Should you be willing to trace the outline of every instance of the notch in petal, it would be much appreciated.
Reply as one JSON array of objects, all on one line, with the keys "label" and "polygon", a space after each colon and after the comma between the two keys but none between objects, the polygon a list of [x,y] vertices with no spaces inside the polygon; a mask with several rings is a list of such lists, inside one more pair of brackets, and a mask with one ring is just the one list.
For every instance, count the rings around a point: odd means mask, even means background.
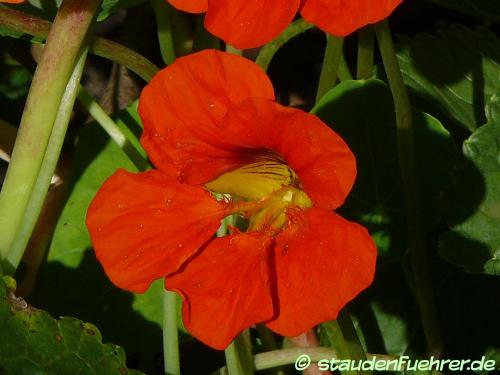
[{"label": "notch in petal", "polygon": [[393,11],[403,0],[306,0],[301,10],[301,15],[308,21],[314,24],[323,30],[333,35],[341,37],[346,36],[363,27],[380,21],[388,17]]},{"label": "notch in petal", "polygon": [[296,212],[300,225],[292,225],[278,236],[275,256],[276,262],[279,309],[279,316],[266,324],[270,329],[284,336],[296,336],[305,332],[321,322],[336,319],[338,312],[352,299],[371,284],[374,275],[377,251],[373,241],[365,228],[357,224],[346,220],[331,211],[324,209],[313,208],[305,212]]},{"label": "notch in petal", "polygon": [[177,273],[166,278],[166,288],[180,293],[184,297],[183,310],[183,321],[189,332],[203,342],[216,349],[225,349],[240,332],[254,324],[271,319],[274,314],[272,298],[272,275],[270,269],[270,257],[271,239],[262,233],[240,234],[214,239],[199,254],[194,257]]},{"label": "notch in petal", "polygon": [[270,4],[269,0],[210,0],[205,23],[208,30],[221,38],[227,43],[239,49],[246,49],[260,46],[272,40],[282,32],[293,19],[299,7],[300,0],[273,0]]}]

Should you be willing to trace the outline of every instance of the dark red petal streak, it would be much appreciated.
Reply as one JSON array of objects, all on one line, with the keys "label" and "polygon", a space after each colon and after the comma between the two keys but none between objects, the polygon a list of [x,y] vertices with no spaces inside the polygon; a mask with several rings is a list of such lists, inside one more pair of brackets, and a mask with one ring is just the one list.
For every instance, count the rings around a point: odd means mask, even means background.
[{"label": "dark red petal streak", "polygon": [[227,43],[239,49],[246,49],[260,46],[272,40],[282,31],[287,27],[294,17],[299,7],[300,0],[261,0],[210,0],[205,21],[205,25],[210,32],[220,37]]},{"label": "dark red petal streak", "polygon": [[371,284],[374,274],[377,251],[373,242],[366,229],[359,225],[348,221],[326,209],[313,208],[302,214],[298,224],[292,225],[278,236],[275,256],[278,282],[279,315],[276,319],[266,324],[270,329],[284,336],[296,336],[324,321],[335,319],[341,308],[361,291]]},{"label": "dark red petal streak", "polygon": [[96,254],[109,278],[119,287],[136,292],[144,292],[153,281],[175,271],[207,241],[212,237],[220,224],[220,219],[227,215],[226,205],[212,198],[210,194],[200,187],[194,187],[180,184],[157,171],[151,171],[135,174],[119,169],[102,186],[88,209],[86,222]]},{"label": "dark red petal streak", "polygon": [[296,109],[287,108],[269,100],[249,99],[231,110],[222,123],[225,137],[219,141],[220,147],[239,149],[240,154],[252,149],[270,149],[278,152],[298,175],[306,192],[315,204],[333,208],[340,206],[344,201],[354,182],[356,174],[356,164],[354,156],[342,138],[315,116]]},{"label": "dark red petal streak", "polygon": [[271,319],[274,313],[271,295],[270,254],[271,242],[264,234],[258,233],[246,234],[242,233],[213,240],[180,271],[166,279],[166,289],[178,291],[184,297],[183,310],[183,320],[186,327],[191,334],[211,347],[218,349],[224,349],[243,330],[256,323]]},{"label": "dark red petal streak", "polygon": [[212,145],[220,135],[218,124],[225,115],[229,107],[250,97],[274,99],[274,92],[271,83],[261,68],[247,59],[235,55],[212,50],[206,50],[177,60],[155,76],[142,92],[139,104],[139,110],[144,126],[141,142],[156,167],[186,182],[194,184],[206,182],[224,171],[241,163],[237,160],[228,162],[227,157],[235,156]]},{"label": "dark red petal streak", "polygon": [[324,31],[337,36],[345,36],[369,24],[372,24],[387,18],[392,12],[403,0],[306,0],[304,5],[301,11],[301,15],[308,21],[314,24]]},{"label": "dark red petal streak", "polygon": [[167,0],[171,5],[178,9],[186,12],[195,13],[201,13],[206,11],[208,7],[208,0]]}]

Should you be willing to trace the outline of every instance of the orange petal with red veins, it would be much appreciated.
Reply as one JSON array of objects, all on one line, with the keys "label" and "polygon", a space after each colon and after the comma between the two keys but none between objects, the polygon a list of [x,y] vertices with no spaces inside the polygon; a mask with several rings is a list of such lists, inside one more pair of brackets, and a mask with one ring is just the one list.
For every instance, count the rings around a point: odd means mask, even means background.
[{"label": "orange petal with red veins", "polygon": [[140,293],[145,291],[152,281],[178,270],[185,261],[195,253],[213,236],[220,224],[220,220],[227,215],[226,204],[215,201],[210,194],[200,187],[182,185],[158,171],[151,171],[135,174],[119,169],[102,186],[88,209],[86,222],[97,257],[111,281],[120,288]]},{"label": "orange petal with red veins", "polygon": [[388,17],[393,11],[403,0],[306,0],[304,5],[301,11],[301,15],[308,21],[314,24],[323,30],[333,35],[340,36],[346,36],[359,29],[367,25],[378,22]]},{"label": "orange petal with red veins", "polygon": [[238,149],[240,153],[249,153],[249,150],[269,149],[278,152],[297,174],[302,184],[303,189],[316,204],[331,208],[335,208],[341,205],[350,191],[356,177],[356,164],[355,157],[341,137],[315,116],[297,109],[287,108],[269,100],[249,99],[235,107],[231,110],[221,124],[224,136],[219,138],[219,146],[227,149],[231,148]]},{"label": "orange petal with red veins", "polygon": [[280,34],[290,23],[293,19],[299,7],[300,0],[273,0],[270,4],[269,0],[210,0],[206,17],[205,24],[208,30],[215,35],[220,37],[227,43],[239,49],[244,49],[258,47],[270,41]]},{"label": "orange petal with red veins", "polygon": [[141,141],[150,158],[157,168],[187,183],[196,184],[207,182],[222,172],[241,164],[239,160],[227,160],[234,157],[233,153],[213,146],[221,132],[218,124],[227,112],[229,107],[250,97],[274,99],[274,93],[272,85],[262,69],[251,61],[236,55],[212,50],[206,50],[176,60],[173,64],[159,72],[142,92],[139,103],[139,112],[144,125],[144,130]]},{"label": "orange petal with red veins", "polygon": [[183,320],[186,328],[195,338],[216,349],[225,349],[240,332],[254,324],[271,319],[274,314],[270,268],[270,255],[271,241],[265,234],[259,233],[246,234],[242,233],[215,239],[208,244],[199,254],[194,257],[177,273],[166,278],[166,288],[180,293],[184,297],[183,310]]},{"label": "orange petal with red veins", "polygon": [[336,318],[339,311],[352,299],[371,284],[374,274],[377,250],[370,236],[365,228],[355,223],[346,220],[329,210],[313,208],[305,212],[294,214],[299,216],[299,222],[292,225],[278,236],[275,252],[279,308],[279,316],[266,324],[270,329],[284,336],[296,336],[303,333],[322,322]]},{"label": "orange petal with red veins", "polygon": [[206,11],[208,7],[208,0],[167,0],[172,6],[180,10],[191,13],[201,13]]}]

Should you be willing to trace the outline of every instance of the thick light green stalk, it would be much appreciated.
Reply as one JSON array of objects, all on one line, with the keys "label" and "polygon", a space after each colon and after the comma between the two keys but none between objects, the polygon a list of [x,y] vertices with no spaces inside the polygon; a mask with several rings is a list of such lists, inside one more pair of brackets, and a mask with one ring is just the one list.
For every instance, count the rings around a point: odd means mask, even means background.
[{"label": "thick light green stalk", "polygon": [[343,41],[345,39],[327,34],[327,41],[323,63],[318,88],[316,98],[317,103],[330,89],[334,87],[336,82],[339,68],[342,57]]},{"label": "thick light green stalk", "polygon": [[150,0],[153,7],[156,18],[158,38],[162,58],[165,64],[168,65],[172,64],[176,58],[176,54],[172,31],[172,27],[170,14],[172,9],[169,3],[163,0]]},{"label": "thick light green stalk", "polygon": [[57,115],[39,173],[30,198],[19,230],[6,257],[6,262],[15,269],[19,264],[37,221],[41,211],[55,171],[62,147],[70,119],[77,94],[80,80],[82,75],[88,50],[86,47],[82,52],[69,81],[59,107],[59,111]]},{"label": "thick light green stalk", "polygon": [[395,104],[397,127],[399,160],[405,196],[406,211],[410,248],[410,255],[416,296],[419,306],[422,323],[427,342],[429,354],[438,357],[442,354],[442,337],[435,310],[433,291],[427,264],[426,246],[422,226],[422,220],[415,168],[415,160],[413,140],[413,134],[412,113],[408,94],[403,79],[397,59],[388,22],[384,20],[375,26],[377,38],[387,76]]},{"label": "thick light green stalk", "polygon": [[[113,41],[99,37],[94,37],[90,46],[90,52],[96,55],[113,61],[126,67],[146,81],[148,81],[158,72],[159,68],[144,57],[131,49]],[[31,35],[38,41],[44,41],[47,37],[51,26],[50,22],[22,12],[4,7],[0,7],[0,25],[7,30],[14,34]]]},{"label": "thick light green stalk", "polygon": [[286,44],[288,41],[302,33],[314,27],[314,25],[309,23],[303,19],[300,19],[290,24],[281,34],[272,41],[263,46],[259,53],[255,62],[259,65],[265,70],[267,70],[274,56],[282,46]]},{"label": "thick light green stalk", "polygon": [[[29,92],[12,156],[0,196],[0,255],[5,259],[19,231],[44,158],[47,147],[64,93],[77,61],[81,54],[81,48],[101,2],[100,0],[65,0],[62,4],[47,39],[47,43],[35,73]],[[12,272],[18,264],[10,264],[11,269],[6,272]]]},{"label": "thick light green stalk", "polygon": [[357,63],[357,72],[356,77],[358,80],[363,79],[367,79],[371,77],[373,73],[374,54],[375,38],[373,27],[369,25],[362,29],[358,33],[358,40]]},{"label": "thick light green stalk", "polygon": [[177,297],[175,292],[165,290],[163,294],[163,341],[164,361],[165,375],[180,375],[180,368],[179,345],[177,319]]}]

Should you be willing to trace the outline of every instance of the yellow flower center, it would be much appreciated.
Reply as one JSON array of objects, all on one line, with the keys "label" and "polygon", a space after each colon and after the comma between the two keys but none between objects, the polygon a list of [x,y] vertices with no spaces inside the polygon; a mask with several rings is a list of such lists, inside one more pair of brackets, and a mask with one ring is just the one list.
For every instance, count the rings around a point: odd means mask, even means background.
[{"label": "yellow flower center", "polygon": [[307,209],[312,206],[312,202],[305,192],[301,189],[301,183],[296,173],[287,165],[275,156],[246,165],[224,174],[204,185],[211,191],[223,194],[230,194],[235,202],[233,212],[243,215],[248,221],[248,231],[255,231],[267,229],[278,231],[287,223],[286,210],[292,208]]}]

